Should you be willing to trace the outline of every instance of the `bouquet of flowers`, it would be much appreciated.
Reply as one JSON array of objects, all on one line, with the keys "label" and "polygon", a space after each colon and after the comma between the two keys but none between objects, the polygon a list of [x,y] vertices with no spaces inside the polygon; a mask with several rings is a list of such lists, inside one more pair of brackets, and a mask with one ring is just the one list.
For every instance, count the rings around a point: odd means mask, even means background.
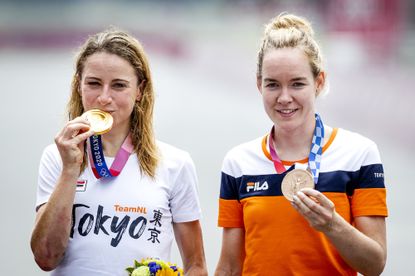
[{"label": "bouquet of flowers", "polygon": [[134,266],[126,268],[130,276],[184,276],[183,269],[180,268],[173,264],[156,259],[148,258],[149,259],[144,259],[140,262],[134,260]]}]

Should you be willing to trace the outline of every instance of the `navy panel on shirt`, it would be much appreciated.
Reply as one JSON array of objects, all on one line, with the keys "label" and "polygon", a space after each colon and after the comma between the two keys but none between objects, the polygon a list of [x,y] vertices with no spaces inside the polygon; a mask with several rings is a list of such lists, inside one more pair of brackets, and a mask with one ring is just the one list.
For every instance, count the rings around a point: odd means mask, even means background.
[{"label": "navy panel on shirt", "polygon": [[[315,188],[321,192],[331,192],[346,193],[350,196],[354,194],[354,189],[367,188],[384,188],[383,169],[382,164],[372,164],[374,165],[363,166],[360,170],[352,172],[348,171],[340,171],[320,173],[318,183]],[[253,175],[246,175],[236,178],[222,172],[222,182],[220,195],[221,199],[238,200],[253,196],[282,196],[281,185],[283,178],[291,169],[281,174]]]},{"label": "navy panel on shirt", "polygon": [[240,178],[239,197],[241,199],[254,196],[282,196],[281,186],[282,180],[286,174],[286,172],[282,174],[258,175],[245,175]]},{"label": "navy panel on shirt", "polygon": [[220,198],[228,200],[239,200],[239,185],[236,183],[240,183],[238,179],[227,174],[222,172],[221,177]]}]

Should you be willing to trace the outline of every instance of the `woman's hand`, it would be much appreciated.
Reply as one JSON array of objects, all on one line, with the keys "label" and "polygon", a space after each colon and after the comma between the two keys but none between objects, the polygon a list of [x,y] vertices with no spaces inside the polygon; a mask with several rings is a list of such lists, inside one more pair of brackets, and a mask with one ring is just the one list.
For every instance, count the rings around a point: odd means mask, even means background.
[{"label": "woman's hand", "polygon": [[331,230],[333,226],[333,222],[336,216],[335,207],[333,202],[320,192],[316,190],[308,188],[304,188],[295,195],[293,196],[293,200],[292,205],[310,224],[313,228],[319,231],[323,232],[327,232]]},{"label": "woman's hand", "polygon": [[354,217],[354,227],[335,211],[334,203],[319,191],[307,188],[300,191],[294,196],[293,206],[310,224],[315,229],[324,233],[326,236],[336,248],[344,260],[355,270],[364,275],[380,275],[384,268],[386,261],[386,231],[385,218],[380,216],[362,216]]},{"label": "woman's hand", "polygon": [[62,160],[63,166],[63,170],[72,169],[75,173],[79,173],[80,167],[83,161],[85,141],[87,139],[95,133],[90,127],[90,123],[82,117],[78,117],[73,120],[69,121],[61,131],[57,134],[55,138],[55,142],[59,151]]}]

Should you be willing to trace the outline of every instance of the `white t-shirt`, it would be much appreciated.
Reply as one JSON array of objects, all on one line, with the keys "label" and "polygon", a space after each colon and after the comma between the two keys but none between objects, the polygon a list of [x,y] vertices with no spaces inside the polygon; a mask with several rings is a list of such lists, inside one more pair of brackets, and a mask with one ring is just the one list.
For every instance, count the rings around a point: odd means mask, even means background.
[{"label": "white t-shirt", "polygon": [[[188,222],[200,219],[201,211],[197,193],[197,179],[193,161],[188,153],[158,141],[157,145],[162,157],[154,180],[140,173],[137,155],[131,154],[124,168],[119,176],[107,179],[96,179],[89,165],[80,176],[78,180],[72,215],[73,224],[64,259],[51,275],[127,275],[125,268],[133,265],[133,261],[149,257],[159,258],[165,261],[170,261],[171,246],[174,239],[172,223]],[[40,163],[36,207],[47,202],[53,190],[61,171],[62,163],[57,147],[53,144],[48,146],[44,151]],[[109,168],[114,158],[106,158]]]}]

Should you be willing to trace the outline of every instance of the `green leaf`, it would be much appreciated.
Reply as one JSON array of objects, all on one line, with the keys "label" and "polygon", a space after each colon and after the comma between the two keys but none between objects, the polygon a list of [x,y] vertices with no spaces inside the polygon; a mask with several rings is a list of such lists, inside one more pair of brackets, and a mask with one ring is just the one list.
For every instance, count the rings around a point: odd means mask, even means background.
[{"label": "green leaf", "polygon": [[128,267],[127,266],[126,271],[130,272],[129,273],[130,276],[131,274],[135,268],[133,267]]}]

